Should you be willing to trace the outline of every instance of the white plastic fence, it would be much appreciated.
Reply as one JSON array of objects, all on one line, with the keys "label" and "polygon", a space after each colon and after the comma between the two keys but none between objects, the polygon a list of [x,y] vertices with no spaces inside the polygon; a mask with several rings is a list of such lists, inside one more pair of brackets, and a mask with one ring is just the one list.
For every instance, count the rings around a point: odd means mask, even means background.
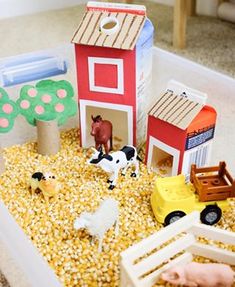
[{"label": "white plastic fence", "polygon": [[[206,225],[200,223],[200,213],[196,211],[168,226],[129,248],[121,253],[120,267],[121,271],[121,278],[120,287],[150,287],[154,285],[162,272],[171,267],[179,264],[183,265],[193,260],[193,255],[198,255],[231,265],[235,265],[235,253],[231,251],[225,250],[216,246],[212,246],[197,242],[197,236],[198,236],[213,240],[227,244],[235,245],[235,233],[227,231]],[[166,245],[169,240],[173,240],[167,245]],[[182,235],[175,239],[176,235]],[[164,247],[159,247],[165,243]]]},{"label": "white plastic fence", "polygon": [[21,229],[2,202],[0,200],[0,268],[6,277],[11,287],[62,287],[62,285],[50,267]]}]

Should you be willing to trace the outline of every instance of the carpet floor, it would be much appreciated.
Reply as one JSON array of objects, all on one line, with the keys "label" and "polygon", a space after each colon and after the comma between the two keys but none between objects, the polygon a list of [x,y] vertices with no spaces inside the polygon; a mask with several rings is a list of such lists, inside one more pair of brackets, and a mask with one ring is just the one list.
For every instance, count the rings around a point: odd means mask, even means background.
[{"label": "carpet floor", "polygon": [[[152,21],[155,27],[155,45],[159,47],[180,55],[210,68],[231,76],[235,77],[235,24],[223,21],[217,18],[202,16],[189,17],[187,23],[187,48],[182,50],[172,48],[173,14],[173,8],[168,6],[157,4],[150,1],[139,0],[132,3],[146,4],[148,16]],[[69,43],[73,34],[76,29],[84,11],[85,5],[79,5],[77,6],[60,10],[44,12],[36,14],[6,19],[0,21],[0,38],[5,40],[1,42],[0,53],[0,57],[9,56],[32,51],[54,47],[62,43]],[[121,2],[120,0],[115,2]]]},{"label": "carpet floor", "polygon": [[144,4],[147,8],[148,16],[152,21],[155,27],[155,45],[161,48],[177,54],[215,70],[234,77],[235,75],[235,24],[223,21],[217,18],[204,16],[200,16],[188,17],[187,24],[187,33],[186,38],[187,44],[186,49],[181,50],[173,48],[172,44],[173,24],[173,8],[168,6],[157,4],[150,1],[134,1],[137,3]]}]

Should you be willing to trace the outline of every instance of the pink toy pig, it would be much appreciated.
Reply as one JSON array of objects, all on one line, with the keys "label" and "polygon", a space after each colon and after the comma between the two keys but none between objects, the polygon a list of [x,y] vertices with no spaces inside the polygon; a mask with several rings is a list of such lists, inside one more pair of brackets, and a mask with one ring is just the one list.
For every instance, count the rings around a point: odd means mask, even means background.
[{"label": "pink toy pig", "polygon": [[231,287],[234,281],[234,276],[235,274],[229,265],[214,263],[203,264],[192,262],[184,266],[177,266],[170,269],[162,273],[161,278],[166,281],[174,285],[181,285],[191,287]]}]

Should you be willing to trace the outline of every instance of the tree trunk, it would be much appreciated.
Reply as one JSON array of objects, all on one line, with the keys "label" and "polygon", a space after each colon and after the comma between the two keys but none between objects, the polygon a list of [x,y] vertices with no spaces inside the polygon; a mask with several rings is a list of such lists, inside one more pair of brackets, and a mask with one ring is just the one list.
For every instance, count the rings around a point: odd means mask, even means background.
[{"label": "tree trunk", "polygon": [[5,170],[5,162],[3,156],[3,150],[0,146],[0,176]]},{"label": "tree trunk", "polygon": [[37,133],[38,153],[44,155],[53,155],[60,151],[60,137],[59,130],[57,122],[57,120],[45,121],[37,120],[36,123],[37,129]]}]

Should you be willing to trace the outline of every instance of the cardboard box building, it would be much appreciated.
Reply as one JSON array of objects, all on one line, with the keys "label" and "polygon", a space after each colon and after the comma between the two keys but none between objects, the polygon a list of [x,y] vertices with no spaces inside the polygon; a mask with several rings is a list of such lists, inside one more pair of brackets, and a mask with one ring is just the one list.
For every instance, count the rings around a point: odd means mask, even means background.
[{"label": "cardboard box building", "polygon": [[[91,116],[95,116],[100,115],[103,119],[108,120],[112,123],[113,127],[114,146],[118,147],[114,140],[119,141],[119,146],[139,143],[145,139],[145,135],[144,130],[147,111],[146,106],[149,86],[151,78],[153,34],[153,26],[146,16],[145,6],[94,2],[88,2],[87,9],[79,26],[72,40],[75,45],[75,49],[77,73],[78,93],[80,116],[81,146],[88,147],[94,144],[94,140],[90,134],[91,124]],[[142,128],[137,137],[136,130],[137,125]]]},{"label": "cardboard box building", "polygon": [[180,85],[174,81],[169,84],[177,89],[168,89],[163,95],[159,97],[155,104],[150,110],[148,114],[147,142],[146,145],[146,163],[148,167],[159,171],[164,170],[168,176],[173,176],[183,172],[188,180],[190,172],[191,164],[197,164],[198,167],[209,166],[212,143],[214,135],[216,119],[216,111],[211,107],[205,104],[205,95],[196,91]]}]

